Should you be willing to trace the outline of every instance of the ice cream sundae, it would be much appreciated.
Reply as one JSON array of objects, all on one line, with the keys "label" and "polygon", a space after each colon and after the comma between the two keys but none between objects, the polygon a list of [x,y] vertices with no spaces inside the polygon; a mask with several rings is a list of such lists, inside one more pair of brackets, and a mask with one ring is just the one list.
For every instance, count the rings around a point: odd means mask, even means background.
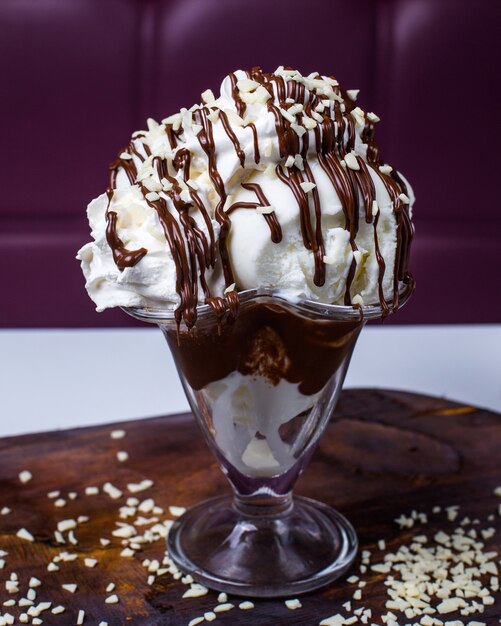
[{"label": "ice cream sundae", "polygon": [[137,131],[112,163],[108,190],[88,205],[93,240],[78,251],[88,292],[100,311],[117,305],[142,320],[156,322],[167,338],[193,411],[236,494],[235,502],[204,503],[186,513],[169,537],[169,550],[179,566],[215,588],[257,595],[271,595],[310,590],[333,579],[348,567],[356,552],[356,537],[349,523],[333,510],[312,501],[291,502],[291,488],[307,462],[334,408],[357,336],[366,320],[394,313],[413,291],[413,281],[407,267],[412,234],[411,210],[414,199],[411,187],[397,170],[383,160],[373,136],[378,116],[357,106],[357,90],[343,90],[334,77],[280,67],[274,72],[236,70],[224,79],[218,97],[209,89],[202,94],[202,102],[158,121],[150,119],[146,130]]}]

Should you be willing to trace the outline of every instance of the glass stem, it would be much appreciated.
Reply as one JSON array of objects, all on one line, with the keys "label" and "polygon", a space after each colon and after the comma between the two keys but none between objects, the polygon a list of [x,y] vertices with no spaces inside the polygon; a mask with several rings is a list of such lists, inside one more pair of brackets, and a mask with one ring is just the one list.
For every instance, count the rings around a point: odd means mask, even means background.
[{"label": "glass stem", "polygon": [[263,494],[243,495],[235,493],[233,503],[234,507],[242,516],[247,518],[252,517],[266,518],[264,517],[277,518],[288,515],[293,510],[293,505],[292,490],[287,493],[279,495]]}]

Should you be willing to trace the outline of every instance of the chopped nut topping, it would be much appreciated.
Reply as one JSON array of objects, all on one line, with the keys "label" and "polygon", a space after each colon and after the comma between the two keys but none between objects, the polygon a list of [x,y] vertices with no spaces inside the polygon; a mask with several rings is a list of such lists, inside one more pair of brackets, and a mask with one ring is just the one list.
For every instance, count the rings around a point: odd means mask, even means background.
[{"label": "chopped nut topping", "polygon": [[353,170],[360,170],[360,166],[357,159],[357,155],[353,152],[352,152],[345,154],[345,162],[348,167]]},{"label": "chopped nut topping", "polygon": [[316,186],[316,184],[311,182],[304,182],[300,183],[300,185],[301,189],[306,193],[307,193],[313,190]]}]

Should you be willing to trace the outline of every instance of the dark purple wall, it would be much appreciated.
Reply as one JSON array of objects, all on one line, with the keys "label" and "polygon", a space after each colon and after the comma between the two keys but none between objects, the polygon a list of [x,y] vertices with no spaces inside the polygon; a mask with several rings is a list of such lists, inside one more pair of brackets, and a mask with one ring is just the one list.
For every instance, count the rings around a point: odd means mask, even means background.
[{"label": "dark purple wall", "polygon": [[413,183],[418,199],[415,209],[416,237],[411,264],[419,286],[413,300],[394,320],[398,322],[501,322],[501,200],[495,184],[499,183],[501,3],[497,0],[233,0],[2,0],[0,7],[1,150],[0,185],[0,326],[66,326],[127,325],[132,323],[120,310],[96,314],[85,292],[83,278],[74,257],[78,247],[89,239],[85,215],[86,203],[105,189],[108,163],[149,116],[161,118],[183,106],[190,106],[205,88],[217,89],[223,76],[231,70],[259,65],[270,71],[280,64],[296,66],[305,73],[315,70],[335,75],[345,88],[361,88],[360,106],[377,112],[383,118],[378,130],[384,158],[401,169]]}]

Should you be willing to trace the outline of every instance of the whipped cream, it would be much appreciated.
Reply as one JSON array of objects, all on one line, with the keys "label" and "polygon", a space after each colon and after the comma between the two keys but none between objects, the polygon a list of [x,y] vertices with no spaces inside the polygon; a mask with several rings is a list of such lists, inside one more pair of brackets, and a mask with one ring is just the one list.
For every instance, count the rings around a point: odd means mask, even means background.
[{"label": "whipped cream", "polygon": [[199,103],[159,122],[149,119],[147,129],[133,133],[132,140],[112,164],[109,189],[90,203],[87,212],[93,240],[78,251],[88,293],[100,311],[113,306],[173,307],[190,327],[195,320],[197,304],[230,305],[236,291],[260,287],[277,288],[287,297],[358,306],[392,301],[397,307],[399,282],[408,279],[407,258],[413,230],[410,218],[414,195],[404,177],[381,159],[372,135],[379,117],[356,106],[356,91],[342,91],[334,78],[313,73],[308,76],[280,67],[273,73],[235,71],[223,80],[218,98],[208,89]]}]

